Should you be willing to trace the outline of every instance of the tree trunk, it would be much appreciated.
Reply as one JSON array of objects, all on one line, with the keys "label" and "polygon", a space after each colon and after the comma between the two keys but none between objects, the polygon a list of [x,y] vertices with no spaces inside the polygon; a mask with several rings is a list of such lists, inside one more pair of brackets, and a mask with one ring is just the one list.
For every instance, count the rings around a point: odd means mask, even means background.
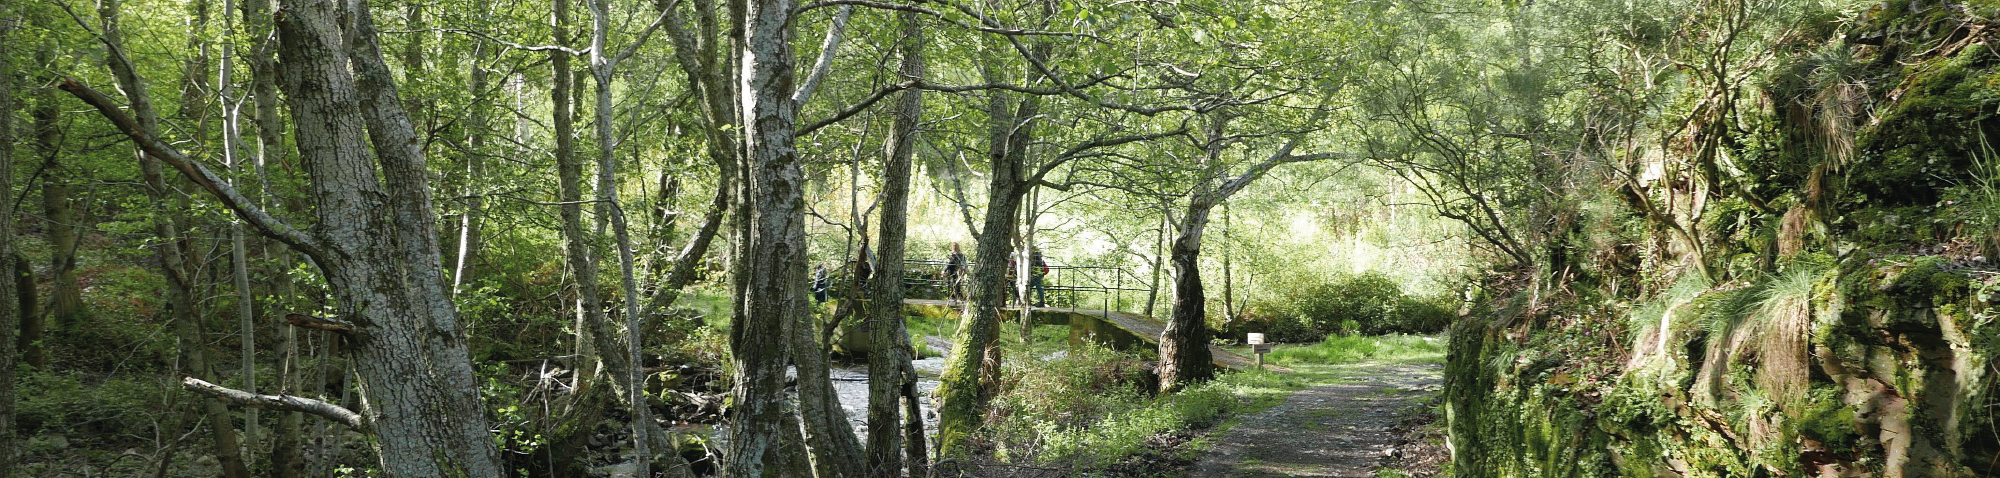
[{"label": "tree trunk", "polygon": [[1163,209],[1159,225],[1156,229],[1156,240],[1152,248],[1151,275],[1144,313],[1148,317],[1153,317],[1160,287],[1161,276],[1166,264],[1160,252],[1165,246],[1167,230],[1170,226],[1166,213]]},{"label": "tree trunk", "polygon": [[[20,338],[24,359],[31,365],[39,369],[47,367],[47,355],[42,343],[47,329],[52,322],[59,332],[65,327],[74,327],[84,320],[80,284],[75,271],[76,263],[78,219],[73,212],[73,189],[60,161],[62,142],[56,93],[51,89],[36,105],[33,114],[38,150],[46,163],[42,191],[42,200],[51,252],[51,302],[47,322],[38,315],[24,315]],[[49,42],[43,52],[38,52],[38,60],[47,62],[55,45]]]},{"label": "tree trunk", "polygon": [[[13,478],[19,460],[16,442],[15,420],[16,347],[14,334],[19,326],[20,309],[12,306],[16,300],[14,287],[0,287],[0,478]],[[17,52],[15,46],[19,44],[13,35],[21,17],[12,12],[12,3],[0,6],[0,112],[8,112],[0,117],[0,173],[0,191],[12,191],[13,173],[14,118],[12,112],[16,110],[11,59]],[[13,207],[0,208],[0,277],[13,279],[18,265],[14,258],[12,237],[16,215]]]},{"label": "tree trunk", "polygon": [[1229,208],[1227,203],[1223,203],[1221,207],[1222,213],[1222,227],[1221,261],[1223,277],[1223,303],[1225,315],[1223,320],[1225,324],[1236,319],[1238,315],[1235,302],[1233,274],[1231,260],[1231,246],[1229,238],[1231,231]]},{"label": "tree trunk", "polygon": [[[702,224],[676,258],[667,278],[653,293],[642,316],[652,316],[671,306],[678,297],[679,290],[692,280],[697,266],[730,215],[731,204],[737,200],[736,190],[742,187],[740,165],[743,146],[738,140],[741,120],[733,105],[737,98],[717,44],[721,42],[712,24],[714,5],[711,0],[692,2],[703,27],[692,31],[678,13],[662,12],[667,16],[663,26],[674,46],[675,63],[687,77],[699,111],[707,153],[718,169],[717,189]],[[655,5],[672,5],[677,2],[659,2]]]},{"label": "tree trunk", "polygon": [[[574,116],[575,103],[571,52],[551,51],[551,59],[553,84],[551,88],[555,150],[559,180],[559,213],[567,263],[576,280],[576,291],[580,312],[582,345],[579,349],[590,360],[598,361],[603,369],[582,374],[577,386],[579,396],[590,396],[593,382],[609,375],[611,383],[618,384],[627,381],[621,374],[629,369],[624,356],[615,352],[623,350],[611,333],[598,282],[597,260],[592,249],[592,237],[582,224],[582,163],[576,154]],[[554,4],[553,17],[557,45],[571,44],[567,1],[558,1]]]},{"label": "tree trunk", "polygon": [[[590,4],[592,20],[592,37],[590,53],[591,72],[596,84],[594,89],[598,156],[598,174],[597,209],[600,235],[607,217],[611,223],[620,264],[626,325],[624,349],[599,350],[606,355],[622,353],[626,354],[625,367],[617,376],[623,383],[624,400],[631,414],[637,477],[650,477],[652,460],[651,443],[656,425],[652,420],[643,392],[644,379],[640,371],[644,364],[641,356],[642,336],[639,296],[631,237],[617,193],[615,152],[616,138],[612,94],[612,77],[619,58],[606,54],[608,29],[611,21],[609,2],[605,0],[592,0]],[[601,331],[608,332],[610,328],[607,323]]]},{"label": "tree trunk", "polygon": [[[364,1],[350,5],[350,50],[344,52],[332,4],[325,0],[288,0],[278,21],[285,87],[296,125],[296,140],[313,183],[320,244],[339,253],[315,258],[324,272],[339,316],[350,318],[363,332],[350,350],[373,416],[383,470],[391,477],[499,476],[496,451],[488,431],[463,334],[443,285],[423,157],[376,43],[374,27]],[[382,173],[379,179],[369,156],[371,144]],[[355,75],[350,76],[342,58],[350,59]]]},{"label": "tree trunk", "polygon": [[[795,147],[796,105],[790,98],[794,85],[790,21],[793,2],[786,0],[750,0],[742,3],[743,50],[740,67],[746,155],[749,193],[739,197],[755,201],[744,226],[746,247],[742,257],[757,259],[736,264],[739,303],[731,340],[737,380],[732,392],[736,400],[726,472],[732,476],[801,476],[811,471],[789,468],[796,462],[780,452],[786,421],[783,389],[787,341],[791,342],[794,358],[806,358],[818,353],[817,347],[798,347],[799,337],[810,338],[810,327],[799,331],[810,310],[804,288],[807,269],[803,206],[804,177]],[[813,378],[803,362],[799,370],[802,407],[814,405],[804,389]],[[849,466],[860,462],[859,454],[842,457]],[[814,446],[816,462],[827,453]],[[806,437],[804,444],[832,437]],[[849,443],[855,439],[843,428]],[[803,416],[807,421],[825,417]],[[822,370],[817,380],[826,380]]]},{"label": "tree trunk", "polygon": [[[240,357],[239,364],[243,389],[254,393],[258,390],[256,383],[255,296],[250,286],[247,246],[241,221],[233,221],[226,227],[230,246],[232,284],[236,290]],[[234,43],[225,41],[221,45],[221,65],[217,70],[216,99],[223,112],[223,167],[237,173],[241,149],[240,109],[229,106],[234,88]],[[258,438],[259,414],[257,409],[247,407],[243,410],[245,418],[244,437],[248,449],[260,449]],[[234,0],[224,0],[223,18],[226,32],[234,32],[234,17],[229,14],[235,7]],[[246,466],[254,467],[256,453],[246,454]],[[234,173],[228,183],[233,186],[237,184]]]},{"label": "tree trunk", "polygon": [[[258,186],[260,204],[270,204],[271,191],[267,165],[277,158],[280,163],[285,153],[281,119],[278,114],[277,73],[274,48],[275,40],[268,35],[255,35],[257,45],[248,56],[251,74],[250,87],[254,104],[252,120],[257,130],[257,148],[252,163]],[[270,472],[272,476],[283,478],[297,478],[305,472],[304,441],[301,436],[304,414],[297,412],[279,412],[278,421],[272,432]],[[288,273],[293,263],[290,254],[281,247],[273,247],[274,241],[260,241],[260,250],[273,265],[266,271],[276,306],[281,308],[292,295],[292,284]],[[279,382],[279,390],[293,390],[303,372],[297,368],[297,329],[281,325],[281,332]],[[244,30],[250,32],[268,32],[273,27],[270,0],[246,0],[242,5]]]},{"label": "tree trunk", "polygon": [[1164,394],[1177,391],[1188,384],[1209,379],[1214,375],[1212,356],[1208,348],[1209,335],[1206,323],[1205,296],[1199,270],[1199,254],[1202,234],[1214,203],[1198,195],[1189,204],[1175,240],[1171,244],[1170,256],[1176,272],[1174,284],[1175,296],[1171,319],[1162,333],[1159,349],[1160,363],[1158,367],[1160,389]]},{"label": "tree trunk", "polygon": [[[902,432],[899,428],[899,392],[912,377],[911,346],[904,322],[902,277],[904,273],[909,187],[917,130],[922,114],[922,92],[912,89],[900,93],[883,170],[882,209],[879,227],[878,267],[874,290],[874,308],[869,326],[872,345],[869,357],[869,384],[867,467],[870,476],[898,476],[903,470]],[[897,47],[902,55],[900,76],[906,81],[925,77],[922,54],[923,38],[920,18],[913,12],[900,13],[903,30]],[[924,466],[919,455],[909,463],[913,470]]]},{"label": "tree trunk", "polygon": [[485,200],[477,186],[484,172],[483,163],[489,132],[490,100],[484,96],[489,83],[489,71],[479,63],[488,45],[483,42],[478,42],[468,62],[471,66],[469,91],[477,98],[464,119],[467,123],[467,146],[470,152],[464,155],[462,189],[465,205],[459,217],[459,233],[455,242],[456,250],[452,276],[452,289],[454,297],[461,292],[469,275],[473,273],[473,258],[478,254],[483,236],[482,231]]},{"label": "tree trunk", "polygon": [[[968,438],[980,425],[1000,370],[999,316],[1008,296],[1006,278],[1007,259],[1013,254],[1013,236],[1024,190],[1025,148],[1032,137],[1032,123],[1038,114],[1039,98],[1028,95],[1015,106],[1007,93],[992,92],[987,106],[988,124],[988,158],[992,165],[984,221],[976,240],[978,250],[972,267],[973,279],[969,308],[954,338],[953,350],[935,393],[940,402],[938,432],[940,457],[964,454]],[[997,74],[990,68],[985,72],[989,82],[998,82]]]}]

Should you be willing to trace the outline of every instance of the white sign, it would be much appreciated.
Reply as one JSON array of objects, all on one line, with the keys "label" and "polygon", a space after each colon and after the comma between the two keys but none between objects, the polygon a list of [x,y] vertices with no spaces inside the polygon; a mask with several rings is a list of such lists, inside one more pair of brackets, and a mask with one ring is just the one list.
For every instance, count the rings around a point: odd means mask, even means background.
[{"label": "white sign", "polygon": [[1264,333],[1247,333],[1247,343],[1253,345],[1265,343]]}]

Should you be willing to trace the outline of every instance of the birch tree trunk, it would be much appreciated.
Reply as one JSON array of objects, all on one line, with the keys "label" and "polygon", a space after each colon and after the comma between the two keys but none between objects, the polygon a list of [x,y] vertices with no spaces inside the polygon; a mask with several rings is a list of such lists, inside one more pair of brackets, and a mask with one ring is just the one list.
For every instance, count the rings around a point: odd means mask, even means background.
[{"label": "birch tree trunk", "polygon": [[[811,330],[796,330],[809,310],[805,290],[807,254],[804,238],[803,189],[805,180],[795,148],[796,103],[789,97],[794,89],[790,18],[793,2],[786,0],[747,0],[739,12],[744,33],[739,68],[742,88],[739,101],[743,118],[749,190],[755,193],[741,196],[747,205],[748,221],[742,223],[743,257],[757,260],[736,263],[738,300],[736,322],[732,329],[736,407],[727,454],[726,474],[733,476],[802,476],[810,471],[788,468],[794,461],[779,453],[786,423],[784,380],[787,342]],[[800,367],[801,383],[808,372]]]},{"label": "birch tree trunk", "polygon": [[285,87],[296,125],[296,140],[314,189],[317,245],[337,251],[337,255],[316,254],[341,317],[349,318],[359,329],[350,354],[369,404],[383,470],[391,477],[499,476],[497,454],[485,421],[463,333],[444,287],[422,154],[375,40],[374,26],[365,2],[350,3],[347,44],[343,44],[332,3],[326,0],[287,0],[277,22]]},{"label": "birch tree trunk", "polygon": [[695,266],[719,232],[728,214],[739,184],[739,164],[743,147],[740,141],[740,116],[736,109],[737,91],[728,79],[729,69],[714,24],[715,6],[712,0],[691,1],[699,22],[692,29],[678,12],[667,12],[663,26],[673,46],[675,64],[687,77],[701,120],[701,128],[710,159],[718,168],[718,180],[714,197],[700,227],[677,257],[666,282],[659,287],[648,304],[646,316],[671,305],[678,289],[692,279]]},{"label": "birch tree trunk", "polygon": [[483,100],[476,100],[463,120],[467,122],[467,145],[470,153],[465,155],[465,161],[462,194],[466,202],[459,219],[459,233],[455,243],[457,248],[452,275],[452,289],[454,297],[462,291],[468,277],[473,271],[473,257],[477,255],[482,239],[482,217],[484,213],[484,199],[477,185],[482,176],[485,151],[489,134],[490,99],[484,97],[489,81],[489,72],[481,63],[487,46],[486,42],[477,42],[468,62],[471,69],[469,90],[475,97]]},{"label": "birch tree trunk", "polygon": [[[1211,117],[1205,129],[1204,154],[1198,166],[1203,168],[1192,191],[1175,239],[1170,247],[1170,256],[1176,271],[1174,309],[1160,340],[1159,388],[1162,393],[1175,392],[1190,384],[1212,378],[1215,372],[1209,344],[1210,336],[1206,321],[1206,298],[1199,270],[1201,238],[1213,208],[1278,166],[1287,163],[1332,159],[1344,156],[1337,153],[1293,154],[1304,133],[1295,133],[1269,157],[1249,166],[1239,174],[1228,175],[1228,164],[1223,161],[1224,150],[1234,139],[1224,131],[1232,115],[1225,112]],[[1326,109],[1316,110],[1308,124],[1316,123],[1325,117]]]},{"label": "birch tree trunk", "polygon": [[[599,349],[604,355],[625,354],[624,369],[612,369],[622,383],[625,402],[630,409],[637,477],[650,477],[652,460],[651,443],[655,426],[643,393],[641,316],[634,258],[629,230],[617,192],[615,149],[617,145],[612,96],[612,76],[619,60],[618,56],[606,54],[608,30],[611,20],[608,0],[591,0],[592,34],[590,54],[591,72],[595,81],[598,183],[597,208],[600,235],[606,218],[610,220],[619,259],[626,324],[624,349]],[[609,333],[609,323],[600,328],[600,333]]]},{"label": "birch tree trunk", "polygon": [[1152,248],[1151,272],[1146,303],[1143,315],[1153,317],[1159,293],[1162,272],[1166,266],[1161,251],[1165,247],[1167,230],[1169,229],[1168,213],[1163,206],[1160,222],[1155,229],[1157,231],[1156,238]]},{"label": "birch tree trunk", "polygon": [[[595,393],[593,382],[609,374],[614,384],[626,381],[619,375],[628,368],[610,331],[598,282],[597,260],[591,245],[593,236],[584,228],[582,214],[582,163],[576,153],[574,73],[571,63],[572,52],[550,51],[553,80],[551,91],[555,148],[559,181],[559,213],[567,263],[576,279],[578,305],[580,312],[582,343],[580,353],[601,363],[602,369],[583,374],[577,386],[579,397]],[[558,0],[553,5],[553,19],[557,45],[567,46],[571,44],[568,1]],[[609,370],[610,374],[596,373]]]},{"label": "birch tree trunk", "polygon": [[[870,330],[872,347],[868,356],[869,374],[867,469],[870,476],[899,476],[905,466],[899,422],[899,392],[914,378],[910,343],[904,319],[902,277],[904,273],[911,167],[922,110],[922,91],[913,89],[899,93],[894,121],[884,163],[879,235],[878,263]],[[923,35],[921,20],[914,11],[899,14],[902,31],[897,47],[902,56],[899,73],[903,81],[924,79],[925,67],[922,55]],[[924,467],[923,457],[920,453],[907,462],[914,476]],[[921,421],[919,416],[916,439],[921,440]]]},{"label": "birch tree trunk", "polygon": [[[239,364],[244,390],[256,392],[256,357],[254,313],[255,296],[250,287],[247,247],[241,220],[232,220],[226,228],[230,246],[232,284],[236,290],[240,355]],[[217,71],[216,97],[223,113],[223,168],[237,173],[241,149],[240,122],[239,109],[230,104],[233,90],[234,42],[226,41],[221,43],[220,65]],[[256,408],[245,408],[244,440],[250,449],[260,449],[257,430],[259,413]],[[236,8],[233,0],[224,0],[224,32],[235,33],[234,17],[229,14]],[[254,453],[246,455],[246,466],[254,467],[255,457]],[[229,184],[235,186],[237,174],[232,174]]]}]

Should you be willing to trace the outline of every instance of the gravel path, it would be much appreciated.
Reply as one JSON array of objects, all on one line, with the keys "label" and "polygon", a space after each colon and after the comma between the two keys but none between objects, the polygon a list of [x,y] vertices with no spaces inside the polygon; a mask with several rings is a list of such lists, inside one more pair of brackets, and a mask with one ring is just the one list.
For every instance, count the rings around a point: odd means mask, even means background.
[{"label": "gravel path", "polygon": [[1320,386],[1296,392],[1280,405],[1243,417],[1225,433],[1212,437],[1211,448],[1194,466],[1191,477],[1253,477],[1276,476],[1371,477],[1384,458],[1394,453],[1396,425],[1416,401],[1439,391],[1443,381],[1441,364],[1360,364],[1342,374],[1345,383]]}]

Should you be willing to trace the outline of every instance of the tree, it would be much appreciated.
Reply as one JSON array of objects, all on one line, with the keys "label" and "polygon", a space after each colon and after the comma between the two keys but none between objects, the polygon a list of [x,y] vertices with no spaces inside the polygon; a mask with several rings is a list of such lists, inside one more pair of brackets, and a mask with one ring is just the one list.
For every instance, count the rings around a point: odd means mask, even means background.
[{"label": "tree", "polygon": [[743,257],[758,259],[737,263],[737,306],[730,338],[736,381],[731,391],[736,400],[725,472],[733,476],[802,475],[807,471],[789,468],[795,463],[778,451],[788,419],[782,405],[786,348],[800,317],[808,313],[804,289],[807,259],[804,241],[803,178],[794,141],[797,106],[790,96],[793,89],[791,3],[787,0],[749,0],[736,12],[743,28],[740,69],[743,136],[746,186],[755,194],[743,195],[749,219],[742,226]]},{"label": "tree", "polygon": [[1230,133],[1229,124],[1239,113],[1227,109],[1209,114],[1207,124],[1197,144],[1201,152],[1195,164],[1194,182],[1171,243],[1169,256],[1176,272],[1174,279],[1174,308],[1159,343],[1159,389],[1166,393],[1174,392],[1192,383],[1209,379],[1215,374],[1209,347],[1205,290],[1201,279],[1199,258],[1203,235],[1213,209],[1279,165],[1290,163],[1338,158],[1343,155],[1331,153],[1300,154],[1295,152],[1307,132],[1315,130],[1325,112],[1323,104],[1316,115],[1266,158],[1233,175],[1231,165],[1224,154],[1229,146],[1248,139],[1245,135]]},{"label": "tree", "polygon": [[[20,324],[20,310],[15,306],[15,288],[0,286],[0,478],[14,478],[15,466],[19,463],[15,425],[16,365],[17,350],[14,336]],[[0,4],[0,191],[13,191],[14,112],[15,106],[12,57],[18,53],[14,46],[20,44],[13,36],[21,18],[10,4]],[[14,207],[0,207],[0,278],[14,279],[16,263],[13,259]]]},{"label": "tree", "polygon": [[[922,418],[912,395],[907,417],[898,417],[899,392],[913,391],[916,379],[910,356],[912,348],[904,320],[902,280],[906,245],[907,211],[911,164],[922,113],[922,90],[910,90],[900,93],[883,166],[882,207],[880,220],[877,279],[874,283],[874,305],[869,326],[872,344],[869,360],[870,387],[868,417],[867,471],[874,476],[895,476],[907,465],[912,476],[922,476],[926,460]],[[902,27],[897,49],[901,57],[899,75],[904,79],[923,79],[926,73],[922,55],[924,42],[922,21],[915,12],[900,12]],[[899,433],[898,418],[906,418],[912,429]],[[900,454],[904,439],[910,440],[906,460]]]},{"label": "tree", "polygon": [[[312,258],[325,277],[337,316],[299,319],[299,324],[343,331],[350,341],[354,367],[368,397],[366,428],[376,435],[383,472],[392,477],[498,476],[500,472],[459,323],[444,286],[422,155],[375,41],[375,31],[365,3],[353,4],[347,25],[335,22],[335,6],[327,0],[287,1],[277,21],[280,57],[288,74],[283,78],[299,148],[311,181],[317,224],[309,234],[267,213],[196,160],[159,139],[157,125],[133,121],[114,101],[72,79],[61,87],[91,105],[142,148],[148,156],[168,163],[257,229]],[[331,406],[306,406],[298,397],[272,397],[261,406],[313,413],[352,425],[365,424],[356,415]],[[142,119],[150,115],[141,89],[126,89]],[[189,382],[192,388],[221,397],[226,393]]]}]

